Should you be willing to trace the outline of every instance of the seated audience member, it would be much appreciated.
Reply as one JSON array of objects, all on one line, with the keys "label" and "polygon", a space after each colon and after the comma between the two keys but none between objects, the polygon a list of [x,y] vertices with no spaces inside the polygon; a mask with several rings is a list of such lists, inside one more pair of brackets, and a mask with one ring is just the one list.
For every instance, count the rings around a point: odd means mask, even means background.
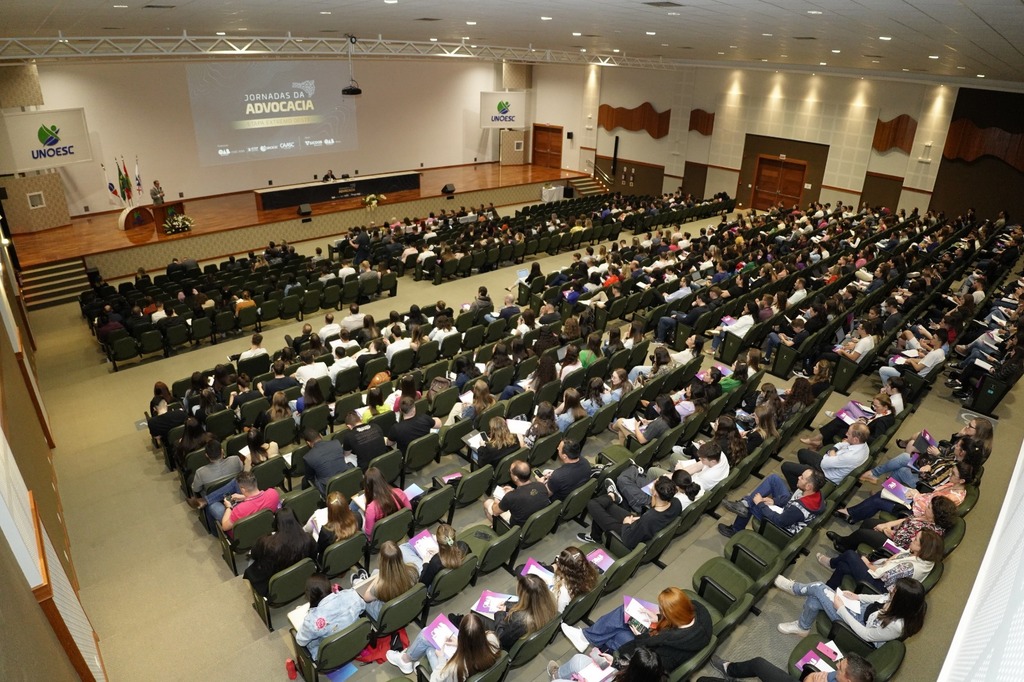
[{"label": "seated audience member", "polygon": [[702,603],[692,601],[683,590],[677,587],[667,587],[660,592],[657,599],[659,612],[647,614],[650,624],[649,628],[634,624],[625,615],[625,606],[620,606],[596,620],[592,626],[581,628],[563,624],[561,628],[575,648],[582,653],[596,647],[603,653],[612,654],[614,659],[630,656],[638,647],[648,648],[659,657],[667,670],[674,670],[708,645],[712,636],[712,622],[710,613]]},{"label": "seated audience member", "polygon": [[261,429],[254,427],[246,433],[246,445],[249,450],[249,456],[244,458],[243,466],[245,471],[250,471],[253,467],[280,455],[278,443],[271,441],[267,442]]},{"label": "seated audience member", "polygon": [[377,522],[395,513],[401,509],[411,509],[410,500],[402,489],[391,486],[377,467],[370,467],[365,473],[363,487],[366,505],[363,529],[368,538],[372,538],[373,528]]},{"label": "seated audience member", "polygon": [[434,538],[437,545],[437,551],[430,554],[425,558],[420,556],[409,542],[402,543],[399,547],[405,563],[415,566],[419,572],[419,581],[430,589],[434,580],[443,569],[454,569],[460,567],[471,552],[470,547],[464,542],[456,539],[456,531],[452,526],[445,523],[440,523],[435,531]]},{"label": "seated audience member", "polygon": [[[790,534],[795,534],[802,530],[812,519],[823,511],[824,503],[821,492],[826,480],[821,470],[808,466],[797,480],[797,489],[791,493],[782,477],[772,474],[766,477],[755,489],[753,493],[737,501],[725,501],[724,506],[738,516],[732,525],[718,524],[719,534],[729,537],[745,528],[751,516],[760,519],[766,519]],[[781,511],[776,512],[772,507],[779,507]]]},{"label": "seated audience member", "polygon": [[216,492],[205,489],[210,483],[221,480],[226,477],[239,474],[243,469],[242,461],[238,457],[225,455],[220,441],[214,440],[207,440],[204,447],[208,463],[196,470],[191,483],[191,490],[196,497],[191,500],[194,507],[202,507],[200,495],[202,493],[208,496]]},{"label": "seated audience member", "polygon": [[257,386],[264,396],[270,399],[275,393],[279,391],[283,392],[289,388],[302,386],[295,378],[285,375],[287,364],[282,360],[276,360],[272,366],[273,378],[264,382],[260,382]]},{"label": "seated audience member", "polygon": [[654,482],[652,492],[650,509],[640,515],[632,514],[617,504],[612,494],[598,496],[588,502],[587,508],[592,520],[590,535],[579,533],[576,538],[583,543],[600,543],[605,533],[614,532],[618,534],[626,547],[632,549],[642,542],[647,542],[658,532],[669,525],[681,512],[681,504],[675,499],[676,487],[669,477],[661,477]]},{"label": "seated audience member", "polygon": [[[741,661],[726,661],[712,654],[710,665],[729,679],[739,679],[756,678],[764,682],[788,682],[793,679],[790,673],[775,666],[762,657]],[[835,674],[817,671],[808,674],[801,679],[806,682],[875,682],[875,671],[871,662],[856,653],[848,652],[835,664],[836,668]]]},{"label": "seated audience member", "polygon": [[662,394],[655,399],[654,408],[658,416],[652,420],[646,420],[639,418],[632,420],[618,419],[612,424],[611,429],[619,434],[619,443],[623,445],[630,436],[642,444],[658,439],[671,429],[679,424],[681,420],[670,395]]},{"label": "seated audience member", "polygon": [[406,674],[412,674],[416,662],[426,656],[431,668],[429,682],[462,682],[492,667],[498,659],[501,648],[497,635],[485,627],[483,618],[472,612],[461,618],[457,635],[453,635],[439,650],[420,632],[405,652],[390,650],[386,652],[387,660]]},{"label": "seated audience member", "polygon": [[[667,674],[659,656],[646,647],[637,647],[629,657],[617,660],[610,654],[601,654],[603,661],[598,665],[615,665],[618,672],[612,679],[616,682],[659,682],[667,679]],[[570,682],[580,679],[579,673],[596,661],[589,655],[580,653],[573,656],[568,662],[561,666],[555,661],[548,661],[548,675],[555,682]]]},{"label": "seated audience member", "polygon": [[160,399],[155,402],[152,407],[153,416],[148,421],[148,426],[151,437],[155,439],[159,445],[165,445],[165,441],[170,431],[177,426],[184,424],[188,414],[182,409],[169,410],[167,399]]},{"label": "seated audience member", "polygon": [[[869,418],[862,417],[855,422],[869,426],[869,434],[865,441],[869,442],[882,435],[896,422],[889,396],[885,392],[877,394],[873,399],[871,409],[875,414]],[[813,449],[819,449],[824,444],[834,443],[846,434],[848,426],[846,422],[839,417],[834,417],[832,412],[827,412],[825,416],[833,416],[832,420],[821,427],[818,435],[807,438],[802,438],[801,442]]]},{"label": "seated audience member", "polygon": [[547,487],[543,483],[533,480],[528,462],[516,460],[510,466],[512,486],[502,487],[503,494],[499,500],[493,497],[484,500],[484,509],[489,522],[496,516],[500,516],[511,526],[523,526],[529,517],[549,505],[550,501]]},{"label": "seated audience member", "polygon": [[471,457],[480,468],[489,464],[495,465],[504,457],[514,452],[521,447],[518,438],[509,431],[508,424],[505,418],[496,416],[491,418],[486,440],[480,448],[471,451]]},{"label": "seated audience member", "polygon": [[651,504],[651,495],[644,490],[661,476],[668,476],[676,487],[675,499],[679,501],[683,510],[705,494],[700,485],[693,481],[689,473],[680,469],[673,471],[652,467],[645,470],[632,464],[618,476],[613,486],[612,481],[606,481],[607,490],[635,513],[640,513]]},{"label": "seated audience member", "polygon": [[379,555],[379,568],[369,575],[363,569],[352,577],[353,587],[366,604],[365,609],[367,614],[374,618],[378,617],[385,603],[404,594],[417,584],[419,573],[415,566],[404,562],[403,556],[395,542],[388,540],[381,545]]},{"label": "seated audience member", "polygon": [[316,510],[303,527],[304,531],[310,534],[317,543],[318,558],[322,558],[324,550],[334,543],[350,538],[361,530],[361,521],[351,509],[348,502],[342,493],[336,491],[328,494],[325,507]]},{"label": "seated audience member", "polygon": [[889,590],[899,578],[910,577],[921,582],[929,575],[936,563],[941,563],[944,555],[944,545],[941,537],[930,529],[922,529],[911,542],[909,548],[887,558],[872,562],[855,550],[848,550],[835,557],[830,557],[823,553],[817,553],[817,560],[822,566],[833,571],[825,585],[833,589],[839,589],[845,577],[849,576],[859,583],[870,585],[880,593]]},{"label": "seated audience member", "polygon": [[319,573],[310,576],[306,584],[306,595],[310,608],[304,617],[301,625],[295,635],[296,643],[307,648],[313,660],[317,660],[320,644],[323,639],[352,625],[365,610],[365,602],[353,589],[342,589],[334,591],[331,583],[324,575]]},{"label": "seated audience member", "polygon": [[207,507],[207,512],[215,514],[219,511],[223,510],[220,520],[221,529],[229,534],[234,525],[244,518],[264,509],[276,512],[281,506],[279,494],[275,487],[260,491],[254,475],[250,472],[242,472],[236,477],[235,482],[239,492],[232,494],[221,502],[210,501]]},{"label": "seated audience member", "polygon": [[[910,502],[910,507],[883,497],[880,491],[873,494],[858,504],[836,511],[837,515],[851,523],[859,523],[881,512],[900,515],[904,515],[908,512],[914,516],[921,516],[925,507],[929,506],[933,497],[940,496],[949,498],[958,507],[966,497],[968,484],[974,483],[974,467],[967,461],[957,460],[949,469],[949,473],[945,481],[936,486],[929,492],[921,492],[914,488],[907,487],[906,495]],[[954,446],[957,450],[964,441],[960,441]]]},{"label": "seated audience member", "polygon": [[319,490],[322,496],[326,494],[326,487],[329,480],[334,476],[352,468],[352,465],[345,461],[343,446],[335,439],[324,440],[316,430],[308,428],[303,431],[303,438],[310,449],[306,454],[304,460],[305,471],[301,488],[306,489],[313,485]]},{"label": "seated audience member", "polygon": [[538,480],[546,485],[551,499],[563,501],[575,490],[591,478],[591,464],[581,454],[582,447],[579,442],[572,439],[562,439],[559,443],[557,451],[561,466],[553,470],[548,469]]},{"label": "seated audience member", "polygon": [[[809,634],[818,613],[823,612],[834,622],[843,621],[860,639],[877,647],[888,641],[905,639],[917,633],[922,627],[927,607],[924,588],[919,581],[908,578],[900,578],[886,594],[859,594],[843,590],[842,595],[818,582],[807,584],[795,582],[779,574],[775,580],[775,585],[784,592],[806,598],[799,620],[780,624],[777,629],[784,634],[793,634],[803,637]],[[843,598],[861,603],[859,609],[851,610]]]},{"label": "seated audience member", "polygon": [[856,422],[848,427],[845,440],[829,447],[822,453],[807,449],[801,449],[798,453],[798,462],[783,462],[781,470],[791,488],[796,488],[796,481],[807,466],[820,468],[829,481],[838,485],[847,475],[866,461],[869,455],[869,444],[870,430],[867,424]]},{"label": "seated audience member", "polygon": [[413,441],[428,434],[434,429],[440,429],[442,421],[427,414],[417,414],[415,400],[409,396],[403,396],[399,402],[399,420],[390,428],[387,440],[404,454]]},{"label": "seated audience member", "polygon": [[356,460],[356,466],[365,472],[374,458],[388,451],[388,447],[380,427],[376,424],[363,422],[355,411],[350,411],[345,417],[345,422],[348,429],[342,439],[342,446],[345,457],[354,456]]},{"label": "seated audience member", "polygon": [[959,518],[955,503],[946,497],[934,496],[931,500],[931,504],[922,509],[920,515],[897,519],[886,522],[879,519],[870,519],[861,524],[860,528],[849,535],[842,536],[833,531],[827,531],[826,536],[833,544],[834,548],[840,553],[850,549],[855,549],[861,544],[866,544],[879,551],[887,540],[901,549],[907,550],[915,536],[923,529],[929,529],[941,536],[947,531],[953,528]]},{"label": "seated audience member", "polygon": [[310,535],[304,532],[292,509],[279,509],[275,514],[274,532],[259,538],[250,553],[253,562],[244,570],[243,578],[247,579],[258,594],[266,598],[270,579],[274,574],[293,565],[304,558],[316,559],[316,543]]}]

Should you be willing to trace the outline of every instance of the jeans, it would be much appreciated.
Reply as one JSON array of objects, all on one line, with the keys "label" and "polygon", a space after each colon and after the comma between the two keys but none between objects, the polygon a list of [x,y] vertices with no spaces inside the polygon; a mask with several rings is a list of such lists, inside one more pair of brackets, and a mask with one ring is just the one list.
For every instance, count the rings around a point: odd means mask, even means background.
[{"label": "jeans", "polygon": [[767,336],[761,347],[765,364],[769,362],[776,348],[781,344],[781,340],[777,332],[770,332]]},{"label": "jeans", "polygon": [[907,487],[913,488],[917,486],[919,478],[918,474],[910,468],[911,458],[911,454],[903,453],[892,458],[886,462],[872,469],[871,472],[875,477],[880,477],[884,474],[889,474],[895,479]]},{"label": "jeans", "polygon": [[640,376],[649,376],[652,371],[652,366],[646,366],[638,365],[628,372],[628,379],[631,384],[635,384]]},{"label": "jeans", "polygon": [[750,516],[738,516],[731,527],[736,531],[743,530],[751,517],[762,518],[763,514],[753,501],[754,494],[759,494],[763,497],[768,497],[772,498],[774,505],[782,508],[789,500],[792,493],[782,478],[776,474],[771,474],[764,479],[755,489],[752,493],[743,498],[747,503],[750,510]]},{"label": "jeans", "polygon": [[829,595],[832,591],[822,582],[809,583],[811,584],[794,583],[793,588],[795,594],[806,597],[802,611],[798,621],[800,628],[807,630],[812,630],[817,614],[822,611],[833,621],[838,620],[838,612],[835,607],[832,599]]},{"label": "jeans", "polygon": [[821,468],[821,464],[825,456],[810,449],[802,449],[798,451],[798,462],[783,462],[781,468],[782,473],[791,489],[795,489],[800,475],[809,467],[814,467]]},{"label": "jeans", "polygon": [[678,323],[674,317],[668,316],[659,318],[656,334],[656,341],[662,343],[666,341],[666,338],[669,332],[675,330]]},{"label": "jeans", "polygon": [[590,656],[586,654],[575,654],[568,662],[559,667],[556,680],[560,682],[572,680],[574,674],[578,673],[591,664],[592,660]]},{"label": "jeans", "polygon": [[853,550],[848,550],[831,560],[830,564],[834,571],[826,583],[827,586],[833,589],[839,589],[845,576],[851,576],[855,581],[868,583],[881,590],[885,589],[883,581],[871,577],[859,553]]},{"label": "jeans", "polygon": [[593,626],[584,629],[583,633],[589,642],[606,652],[613,652],[627,643],[635,639],[635,636],[626,624],[623,605],[619,607],[598,619]]},{"label": "jeans", "polygon": [[416,567],[417,571],[422,572],[424,561],[419,556],[408,542],[407,542],[400,545],[399,547],[405,563],[410,564]]},{"label": "jeans", "polygon": [[727,332],[724,330],[715,335],[715,336],[712,340],[711,347],[716,352],[720,345],[725,341]]},{"label": "jeans", "polygon": [[[205,510],[211,528],[219,527],[226,510],[223,499],[235,493],[241,493],[236,481],[233,479],[220,488],[206,494],[205,498],[207,503]],[[215,529],[212,534],[216,534]]]},{"label": "jeans", "polygon": [[409,659],[415,662],[420,660],[430,651],[435,649],[421,632],[414,638],[409,647],[405,652]]},{"label": "jeans", "polygon": [[850,522],[861,522],[867,519],[875,516],[880,512],[884,512],[891,513],[896,507],[896,503],[882,498],[880,493],[875,493],[856,505],[848,507],[847,510]]},{"label": "jeans", "polygon": [[639,513],[643,508],[650,505],[651,497],[641,489],[657,478],[651,470],[640,475],[638,467],[632,466],[621,473],[616,480],[616,484],[625,504],[635,513]]},{"label": "jeans", "polygon": [[900,370],[894,367],[882,366],[879,370],[879,376],[883,386],[888,384],[889,379],[900,376]]}]

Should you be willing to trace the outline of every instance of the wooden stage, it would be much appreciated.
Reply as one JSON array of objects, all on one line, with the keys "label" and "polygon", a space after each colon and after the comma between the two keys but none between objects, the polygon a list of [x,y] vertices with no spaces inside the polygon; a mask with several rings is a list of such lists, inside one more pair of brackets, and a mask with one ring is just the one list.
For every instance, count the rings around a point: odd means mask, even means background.
[{"label": "wooden stage", "polygon": [[[168,236],[163,234],[162,228],[138,228],[121,231],[117,225],[119,211],[73,218],[70,225],[29,234],[16,234],[12,236],[21,265],[30,267],[63,260],[191,238],[197,236],[296,219],[295,207],[258,211],[253,191],[246,191],[206,198],[184,199],[187,214],[196,219],[192,232]],[[585,177],[584,173],[532,165],[502,166],[492,163],[438,168],[421,171],[420,189],[389,194],[382,208],[392,204],[441,197],[440,189],[449,182],[456,187],[457,193],[449,206],[460,207],[459,194],[476,191]],[[315,204],[313,208],[315,216],[362,208],[361,197],[354,197]],[[396,207],[399,218],[407,217]]]}]

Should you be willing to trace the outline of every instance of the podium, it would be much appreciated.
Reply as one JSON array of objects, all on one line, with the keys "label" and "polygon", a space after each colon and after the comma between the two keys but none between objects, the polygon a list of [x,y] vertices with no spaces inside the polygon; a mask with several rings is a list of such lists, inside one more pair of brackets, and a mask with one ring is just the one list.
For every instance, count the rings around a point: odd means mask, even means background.
[{"label": "podium", "polygon": [[173,201],[158,205],[154,204],[152,207],[152,211],[157,229],[162,230],[165,222],[168,218],[174,215],[182,215],[185,213],[184,202],[180,201]]},{"label": "podium", "polygon": [[127,207],[123,209],[118,219],[118,228],[123,231],[128,229],[145,228],[152,230],[154,226],[154,217],[152,212],[146,206],[139,206],[137,207]]}]

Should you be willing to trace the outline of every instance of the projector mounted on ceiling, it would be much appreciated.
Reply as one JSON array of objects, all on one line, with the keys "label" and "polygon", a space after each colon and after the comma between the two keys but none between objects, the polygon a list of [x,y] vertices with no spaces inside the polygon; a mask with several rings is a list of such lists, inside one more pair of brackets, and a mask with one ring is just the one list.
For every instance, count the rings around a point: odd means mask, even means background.
[{"label": "projector mounted on ceiling", "polygon": [[362,94],[362,91],[358,83],[354,78],[354,74],[352,66],[352,51],[353,47],[357,42],[357,38],[351,34],[345,34],[349,41],[348,52],[348,59],[350,71],[350,85],[342,89],[342,96],[358,96]]}]

